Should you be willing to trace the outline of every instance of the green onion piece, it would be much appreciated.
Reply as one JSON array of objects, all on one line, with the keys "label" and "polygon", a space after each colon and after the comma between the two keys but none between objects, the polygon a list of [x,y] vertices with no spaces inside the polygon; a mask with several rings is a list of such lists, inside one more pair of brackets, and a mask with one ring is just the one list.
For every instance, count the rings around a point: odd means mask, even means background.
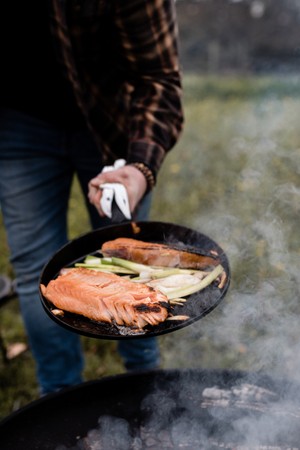
[{"label": "green onion piece", "polygon": [[186,299],[182,299],[180,300],[182,301],[178,301],[181,299],[172,299],[173,300],[169,300],[170,305],[175,306],[183,306],[186,301]]},{"label": "green onion piece", "polygon": [[194,274],[195,272],[195,270],[182,269],[178,268],[162,268],[156,269],[152,267],[152,269],[150,273],[151,278],[154,279],[158,279],[167,277],[172,275],[183,274]]},{"label": "green onion piece", "polygon": [[106,258],[98,257],[91,255],[87,255],[84,260],[84,264],[85,263],[92,265],[111,265],[112,263],[112,262],[111,258],[105,257]]},{"label": "green onion piece", "polygon": [[87,263],[75,263],[75,267],[80,267],[106,272],[116,273],[129,274],[134,274],[136,273],[128,269],[118,266],[114,265],[102,264],[95,264],[95,265]]},{"label": "green onion piece", "polygon": [[166,295],[169,300],[180,297],[184,297],[190,295],[203,289],[212,283],[224,270],[225,269],[221,266],[223,265],[218,265],[203,279],[200,282],[187,287],[175,289],[173,291],[169,291]]},{"label": "green onion piece", "polygon": [[148,272],[151,270],[152,270],[149,266],[132,262],[121,258],[113,257],[111,259],[113,264],[126,268],[136,273],[147,272]]},{"label": "green onion piece", "polygon": [[138,274],[144,274],[141,278],[145,278],[149,277],[152,279],[160,278],[164,278],[171,275],[182,274],[193,274],[197,273],[197,270],[176,268],[164,267],[151,266],[133,262],[122,258],[112,257],[111,259],[113,264],[118,265],[122,267],[127,268]]},{"label": "green onion piece", "polygon": [[166,319],[166,321],[183,321],[188,319],[191,317],[184,315],[179,315],[175,316],[171,316]]},{"label": "green onion piece", "polygon": [[107,264],[110,265],[112,264],[112,259],[107,257],[103,258],[102,257],[101,262],[104,266],[105,265]]},{"label": "green onion piece", "polygon": [[84,259],[84,263],[87,263],[93,265],[97,265],[102,264],[102,259],[100,257],[96,257],[91,255],[89,255]]}]

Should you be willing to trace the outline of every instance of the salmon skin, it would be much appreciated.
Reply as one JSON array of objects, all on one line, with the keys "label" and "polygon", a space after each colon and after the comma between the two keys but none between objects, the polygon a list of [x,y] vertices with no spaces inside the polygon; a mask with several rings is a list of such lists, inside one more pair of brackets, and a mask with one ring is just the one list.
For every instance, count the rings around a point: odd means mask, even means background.
[{"label": "salmon skin", "polygon": [[219,258],[212,254],[211,256],[200,254],[201,250],[199,248],[199,253],[187,251],[184,249],[172,248],[172,245],[145,242],[130,238],[117,238],[117,239],[105,242],[102,246],[101,251],[104,256],[109,257],[119,257],[130,261],[147,265],[167,267],[177,267],[181,268],[202,270],[211,266],[215,266],[219,264]]},{"label": "salmon skin", "polygon": [[73,313],[79,314],[93,320],[121,326],[126,326],[134,328],[142,329],[148,325],[155,326],[167,319],[169,312],[169,303],[167,297],[160,292],[143,284],[131,281],[115,274],[107,273],[84,268],[72,268],[70,269],[63,269],[60,275],[55,279],[50,281],[47,286],[41,284],[40,288],[43,296],[59,309]]}]

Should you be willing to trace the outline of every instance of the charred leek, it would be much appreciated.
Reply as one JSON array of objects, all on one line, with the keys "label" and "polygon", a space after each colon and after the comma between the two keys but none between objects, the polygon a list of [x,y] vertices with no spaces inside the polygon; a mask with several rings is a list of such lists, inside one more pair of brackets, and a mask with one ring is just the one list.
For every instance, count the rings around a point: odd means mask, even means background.
[{"label": "charred leek", "polygon": [[143,281],[145,278],[154,279],[164,278],[172,275],[181,274],[193,274],[198,271],[194,270],[165,267],[158,267],[141,264],[130,261],[121,258],[113,257],[111,259],[113,264],[131,270],[139,275],[141,281]]},{"label": "charred leek", "polygon": [[207,276],[197,283],[193,284],[194,285],[182,287],[165,293],[169,300],[176,299],[190,295],[199,291],[203,289],[208,286],[220,276],[224,270],[224,269],[221,265],[217,265],[211,272],[209,272]]},{"label": "charred leek", "polygon": [[84,259],[84,262],[80,263],[75,263],[75,267],[81,267],[107,272],[125,274],[134,275],[136,272],[128,268],[113,264],[111,260],[111,258],[101,258],[89,255]]}]

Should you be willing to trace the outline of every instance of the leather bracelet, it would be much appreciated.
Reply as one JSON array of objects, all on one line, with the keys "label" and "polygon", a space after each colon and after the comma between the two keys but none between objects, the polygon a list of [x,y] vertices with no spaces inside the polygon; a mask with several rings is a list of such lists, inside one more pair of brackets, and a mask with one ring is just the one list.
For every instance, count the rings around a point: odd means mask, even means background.
[{"label": "leather bracelet", "polygon": [[151,191],[155,185],[156,181],[153,173],[149,167],[145,165],[146,164],[139,162],[135,162],[137,163],[130,163],[130,165],[135,167],[145,176],[147,184],[147,193]]}]

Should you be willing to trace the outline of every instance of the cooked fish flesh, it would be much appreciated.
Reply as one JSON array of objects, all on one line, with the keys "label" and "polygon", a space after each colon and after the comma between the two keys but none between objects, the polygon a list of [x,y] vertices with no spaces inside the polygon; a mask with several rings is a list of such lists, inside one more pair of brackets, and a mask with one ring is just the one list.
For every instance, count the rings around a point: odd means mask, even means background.
[{"label": "cooked fish flesh", "polygon": [[70,312],[82,315],[93,320],[141,329],[149,325],[156,325],[166,320],[169,312],[169,303],[167,297],[159,291],[140,283],[136,283],[117,275],[84,268],[64,269],[56,279],[50,281],[47,286],[41,284],[40,288],[43,296],[53,304],[57,308]]},{"label": "cooked fish flesh", "polygon": [[146,242],[130,238],[118,238],[114,240],[105,242],[102,246],[101,251],[104,256],[110,257],[114,256],[138,263],[149,265],[153,265],[167,267],[175,267],[201,270],[210,266],[215,266],[219,264],[219,260],[215,255],[209,256],[198,253],[190,252],[183,249],[172,248],[171,245]]}]

